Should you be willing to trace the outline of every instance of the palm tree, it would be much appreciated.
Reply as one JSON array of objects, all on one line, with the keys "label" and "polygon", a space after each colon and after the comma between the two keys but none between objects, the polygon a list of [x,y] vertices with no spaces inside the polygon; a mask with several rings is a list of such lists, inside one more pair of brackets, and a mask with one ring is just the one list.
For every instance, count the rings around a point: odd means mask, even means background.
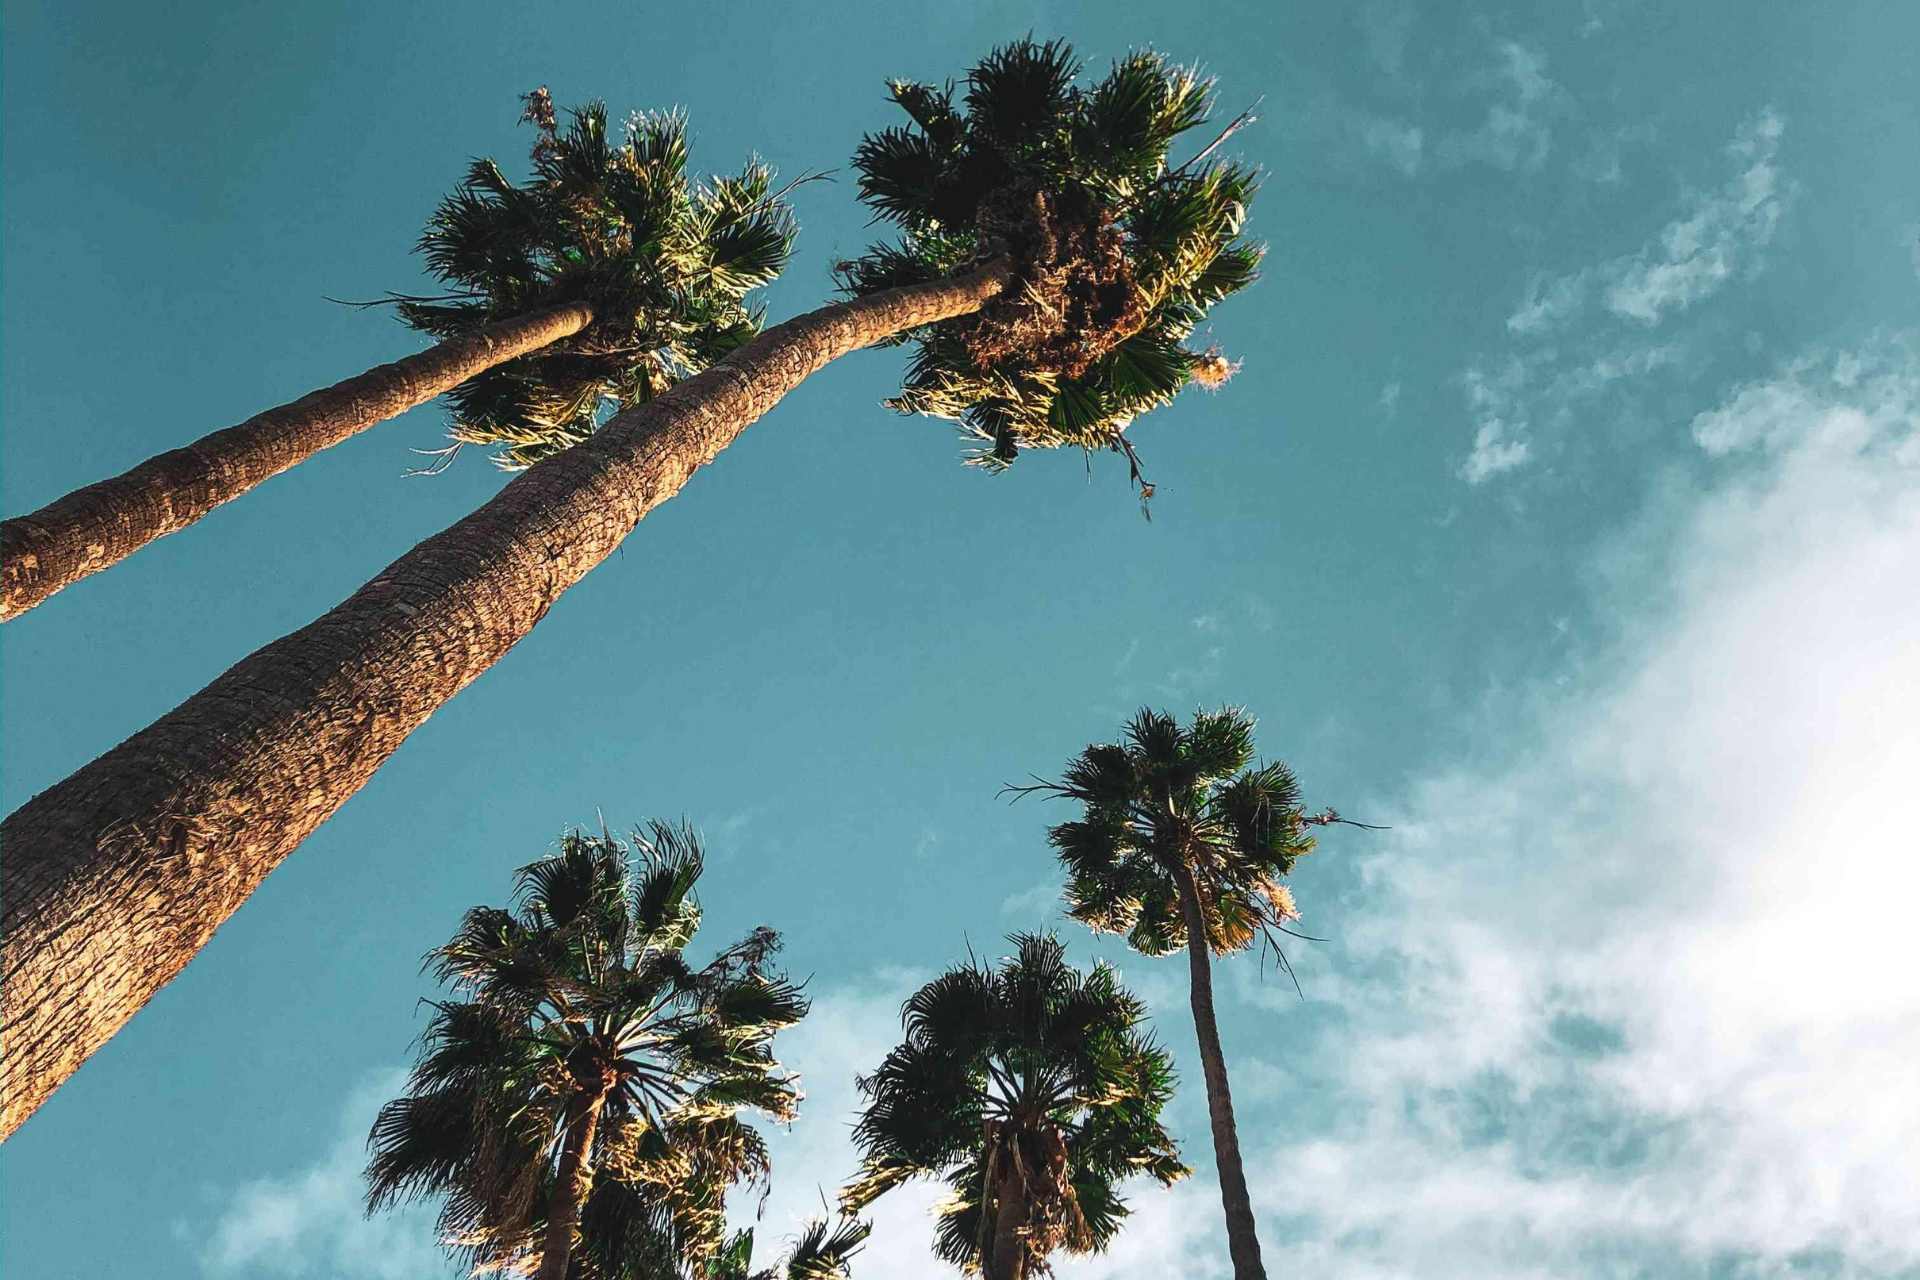
[{"label": "palm tree", "polygon": [[1189,959],[1191,996],[1235,1280],[1265,1277],[1238,1141],[1228,1077],[1213,1005],[1210,955],[1238,952],[1299,915],[1283,878],[1315,844],[1306,827],[1339,819],[1330,811],[1309,818],[1300,808],[1298,783],[1284,764],[1254,765],[1253,719],[1237,708],[1198,713],[1185,728],[1168,714],[1143,709],[1126,725],[1123,743],[1088,746],[1068,767],[1061,781],[1014,790],[1039,791],[1082,803],[1084,817],[1052,827],[1049,838],[1069,876],[1066,891],[1069,914],[1099,932],[1125,933],[1132,948],[1154,957],[1185,946]]},{"label": "palm tree", "polygon": [[[474,907],[452,940],[429,955],[429,966],[455,995],[437,1003],[405,1095],[383,1107],[370,1134],[369,1211],[412,1197],[441,1196],[441,1235],[480,1272],[498,1271],[546,1280],[618,1276],[627,1256],[704,1259],[722,1246],[724,1189],[741,1178],[764,1177],[769,1166],[763,1140],[739,1118],[748,1109],[790,1121],[800,1095],[771,1055],[772,1039],[808,1011],[801,991],[768,965],[779,937],[761,927],[696,970],[684,955],[702,920],[694,889],[704,863],[700,841],[690,828],[654,824],[633,839],[641,862],[636,871],[621,840],[575,832],[564,837],[559,851],[520,870],[516,910]],[[576,1235],[589,1241],[573,1269]]]},{"label": "palm tree", "polygon": [[[843,353],[913,334],[930,350],[992,363],[980,412],[994,418],[1054,378],[1061,396],[1127,409],[1149,401],[1119,394],[1135,337],[1174,330],[1250,277],[1256,252],[1236,239],[1251,179],[1225,163],[1167,165],[1171,143],[1199,121],[1206,86],[1149,54],[1128,59],[1091,90],[1066,89],[1074,63],[1063,46],[1025,43],[998,52],[972,71],[951,162],[971,174],[1003,164],[1013,187],[935,185],[954,206],[971,199],[979,206],[941,233],[911,213],[906,248],[879,251],[847,274],[857,296],[773,327],[708,370],[612,417],[588,440],[534,465],[473,514],[417,546],[320,619],[254,653],[161,719],[21,807],[0,825],[0,958],[7,980],[0,1011],[16,1032],[0,1073],[0,1137],[9,1133],[186,963],[271,870],[360,787],[415,728],[531,631],[559,596],[620,545],[629,531],[803,379]],[[1107,298],[1122,275],[1113,254],[1132,272],[1124,316],[1107,330],[1108,348],[1078,381],[1048,370],[1074,342],[1067,315],[1093,314],[1082,293]],[[1057,205],[1030,200],[1020,215],[1009,192],[1045,181],[1091,211],[1081,233],[1063,227]],[[1009,428],[1011,442],[1123,445],[1118,418],[1109,435],[1046,436],[1028,419]],[[975,246],[954,275],[934,275],[933,247],[971,234]],[[892,197],[864,159],[862,195],[884,214]],[[1060,259],[1060,245],[1077,236],[1104,255],[1091,264]],[[930,89],[896,84],[895,98],[924,112]],[[1207,356],[1173,374],[1212,377]],[[1019,141],[1028,133],[1055,140],[1038,149]]]},{"label": "palm tree", "polygon": [[770,190],[770,171],[754,162],[737,177],[689,182],[684,117],[637,114],[627,122],[623,142],[610,137],[605,106],[597,102],[573,112],[562,130],[544,89],[528,96],[527,120],[537,127],[532,181],[516,186],[492,160],[478,160],[431,218],[418,246],[431,272],[453,292],[439,298],[393,298],[406,322],[440,340],[425,351],[382,365],[156,457],[0,526],[0,619],[10,619],[315,454],[443,393],[452,393],[455,440],[504,445],[503,461],[521,466],[584,437],[604,402],[620,407],[645,400],[751,339],[760,323],[744,297],[779,274],[788,258],[794,231],[790,210]]},{"label": "palm tree", "polygon": [[1104,964],[1085,975],[1066,964],[1063,946],[1052,936],[1014,935],[1015,954],[996,969],[971,963],[950,969],[910,998],[903,1009],[906,1038],[859,1087],[869,1103],[854,1132],[865,1158],[860,1176],[842,1194],[842,1210],[857,1210],[888,1190],[916,1177],[941,1177],[951,1189],[936,1227],[935,1252],[940,1258],[991,1280],[1016,1280],[1048,1270],[1048,1258],[1057,1248],[1081,1254],[1105,1249],[1129,1211],[1116,1186],[1125,1176],[1143,1172],[1168,1185],[1188,1173],[1160,1119],[1174,1084],[1170,1060],[1143,1029],[1144,1007]]},{"label": "palm tree", "polygon": [[[871,1234],[871,1223],[844,1216],[830,1224],[825,1218],[811,1220],[777,1266],[756,1271],[750,1269],[755,1232],[750,1228],[736,1232],[712,1261],[703,1280],[840,1280],[851,1275],[850,1262]],[[631,1280],[644,1280],[639,1275]]]}]

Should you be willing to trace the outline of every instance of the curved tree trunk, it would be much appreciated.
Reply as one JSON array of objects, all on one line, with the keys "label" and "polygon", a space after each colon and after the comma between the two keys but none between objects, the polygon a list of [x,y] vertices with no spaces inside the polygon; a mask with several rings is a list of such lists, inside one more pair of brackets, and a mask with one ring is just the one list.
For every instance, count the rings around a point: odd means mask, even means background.
[{"label": "curved tree trunk", "polygon": [[252,654],[160,720],[22,806],[0,826],[0,1020],[6,1031],[0,1063],[0,1137],[12,1131],[195,954],[279,862],[362,785],[415,728],[530,631],[562,593],[616,548],[631,529],[800,381],[838,356],[909,328],[974,311],[1003,287],[1010,273],[1003,261],[971,275],[829,306],[777,326],[707,371],[612,420],[592,438],[520,475],[474,513],[420,544],[323,617]]},{"label": "curved tree trunk", "polygon": [[1248,1188],[1239,1147],[1227,1073],[1213,1005],[1209,948],[1195,880],[1191,868],[1180,862],[1175,869],[1187,931],[1192,1005],[1208,1103],[1211,1131],[1226,1223],[1229,1249],[1235,1280],[1264,1280],[1265,1275]]},{"label": "curved tree trunk", "polygon": [[556,1171],[553,1199],[549,1206],[545,1241],[535,1280],[565,1280],[581,1212],[592,1187],[595,1170],[589,1157],[608,1092],[605,1088],[594,1094],[584,1094],[569,1108],[568,1127]]},{"label": "curved tree trunk", "polygon": [[0,528],[0,620],[13,619],[77,580],[113,565],[158,538],[186,527],[217,507],[322,450],[423,403],[490,368],[576,334],[592,322],[592,310],[584,304],[570,304],[509,319],[360,374],[148,460],[118,476],[81,488],[26,516],[7,519]]}]

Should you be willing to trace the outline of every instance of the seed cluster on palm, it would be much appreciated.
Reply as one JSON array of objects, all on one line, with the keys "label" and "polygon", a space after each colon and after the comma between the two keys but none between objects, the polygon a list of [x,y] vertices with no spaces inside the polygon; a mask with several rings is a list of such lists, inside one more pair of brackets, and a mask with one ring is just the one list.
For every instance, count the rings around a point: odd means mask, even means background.
[{"label": "seed cluster on palm", "polygon": [[772,1039],[807,1013],[807,1000],[772,964],[778,935],[759,928],[696,969],[685,956],[702,918],[694,890],[704,862],[693,831],[656,823],[636,837],[637,868],[620,839],[577,833],[520,872],[517,910],[478,906],[428,962],[456,996],[436,1003],[405,1095],[382,1108],[370,1139],[369,1207],[416,1197],[441,1198],[441,1235],[480,1271],[593,1280],[675,1272],[684,1260],[712,1257],[725,1243],[724,1198],[728,1186],[768,1175],[768,1150],[744,1114],[791,1120],[798,1100],[796,1083],[773,1058]]},{"label": "seed cluster on palm", "polygon": [[1254,281],[1263,249],[1240,235],[1257,176],[1246,166],[1200,154],[1180,165],[1169,160],[1174,144],[1207,121],[1214,104],[1212,82],[1149,51],[1130,54],[1088,88],[1075,85],[1081,66],[1066,43],[1026,40],[997,49],[970,71],[958,102],[955,86],[893,81],[890,94],[911,122],[867,136],[854,157],[862,200],[905,235],[839,267],[844,289],[855,295],[950,275],[970,263],[1008,254],[1016,265],[1016,286],[980,312],[904,334],[917,345],[894,409],[955,420],[978,445],[970,459],[993,468],[1010,464],[1022,448],[1132,449],[1123,433],[1136,416],[1168,402],[1192,380],[1217,386],[1233,368],[1217,350],[1189,342],[1211,306]]},{"label": "seed cluster on palm", "polygon": [[941,1207],[934,1248],[938,1257],[994,1280],[1011,1280],[1044,1271],[1053,1252],[1086,1253],[1104,1248],[1129,1212],[1117,1186],[1127,1176],[1144,1173],[1168,1185],[1188,1172],[1160,1118],[1175,1085],[1171,1063],[1144,1028],[1145,1007],[1104,964],[1084,974],[1069,966],[1057,938],[1016,934],[1014,955],[997,968],[972,963],[949,969],[910,998],[902,1009],[906,1039],[859,1085],[867,1104],[854,1132],[864,1156],[861,1174],[842,1194],[843,1209],[859,1210],[887,1191],[920,1176],[944,1179],[952,1193]]},{"label": "seed cluster on palm", "polygon": [[517,185],[489,158],[473,161],[464,180],[434,213],[418,245],[431,272],[455,292],[443,298],[400,298],[398,312],[412,327],[441,338],[463,335],[500,317],[574,301],[589,305],[595,318],[583,333],[487,371],[449,392],[453,439],[498,448],[495,461],[510,469],[523,468],[588,437],[608,412],[649,400],[754,338],[764,317],[748,296],[783,272],[797,226],[766,165],[752,161],[737,174],[697,182],[688,176],[687,118],[681,113],[634,113],[616,130],[598,101],[567,112],[564,127],[544,90],[531,94],[525,119],[536,129],[530,180]]}]

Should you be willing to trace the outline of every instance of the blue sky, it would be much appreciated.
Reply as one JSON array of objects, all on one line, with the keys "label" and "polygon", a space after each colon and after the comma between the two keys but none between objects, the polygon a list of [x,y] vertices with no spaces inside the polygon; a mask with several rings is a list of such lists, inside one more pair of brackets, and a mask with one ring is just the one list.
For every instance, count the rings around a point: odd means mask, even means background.
[{"label": "blue sky", "polygon": [[[884,413],[898,355],[856,355],[810,381],[561,602],[536,633],[437,716],[226,925],[210,947],[7,1145],[4,1263],[23,1276],[411,1278],[445,1274],[422,1216],[359,1217],[360,1143],[420,1027],[418,957],[570,824],[688,815],[713,846],[705,894],[714,941],[771,923],[817,1002],[784,1051],[810,1098],[777,1158],[762,1234],[773,1245],[847,1175],[851,1076],[880,1060],[902,995],[966,949],[1055,919],[1044,804],[996,799],[1000,783],[1057,767],[1140,705],[1245,704],[1312,800],[1395,829],[1330,832],[1294,884],[1316,943],[1294,952],[1306,1000],[1248,956],[1221,966],[1222,1015],[1264,1242],[1277,1270],[1354,1277],[1920,1275],[1919,945],[1911,925],[1920,707],[1920,107],[1908,63],[1920,16],[1910,4],[1269,5],[684,6],[72,6],[12,1],[5,10],[3,501],[9,514],[415,346],[392,320],[326,303],[420,284],[411,240],[469,155],[523,156],[515,94],[690,110],[697,166],[723,172],[754,150],[785,171],[841,166],[862,131],[889,122],[881,80],[954,76],[992,44],[1029,31],[1067,36],[1095,66],[1139,43],[1206,65],[1229,106],[1264,99],[1238,148],[1269,174],[1251,229],[1272,243],[1266,279],[1211,319],[1241,374],[1138,425],[1158,497],[1143,523],[1115,459],[1035,455],[997,479],[965,469],[946,426]],[[0,632],[3,795],[9,809],[165,711],[254,647],[308,620],[501,483],[472,451],[436,480],[402,476],[445,427],[432,406],[370,432],[61,596]],[[1142,960],[1062,925],[1075,956],[1119,961],[1186,1069],[1175,1117],[1198,1175],[1168,1194],[1146,1188],[1113,1256],[1059,1268],[1068,1277],[1226,1276],[1180,962]],[[846,180],[796,193],[805,231],[771,313],[806,310],[869,233]],[[927,1194],[886,1203],[861,1275],[924,1271]]]}]

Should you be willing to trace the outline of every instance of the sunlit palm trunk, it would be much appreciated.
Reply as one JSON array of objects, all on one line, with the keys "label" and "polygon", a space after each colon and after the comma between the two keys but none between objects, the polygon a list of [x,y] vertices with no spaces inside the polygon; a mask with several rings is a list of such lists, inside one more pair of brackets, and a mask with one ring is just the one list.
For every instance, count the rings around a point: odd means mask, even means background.
[{"label": "sunlit palm trunk", "polygon": [[1182,862],[1174,867],[1187,931],[1192,1005],[1208,1105],[1211,1130],[1235,1280],[1264,1280],[1265,1275],[1238,1140],[1227,1073],[1213,1005],[1208,937],[1192,869]]},{"label": "sunlit palm trunk", "polygon": [[[1028,1250],[1022,1232],[1028,1217],[1025,1190],[1017,1173],[1009,1169],[1004,1172],[995,1191],[994,1231],[990,1255],[986,1261],[983,1280],[1026,1280]],[[1009,1153],[1003,1153],[1002,1158],[1011,1164]]]},{"label": "sunlit palm trunk", "polygon": [[1000,263],[974,274],[828,306],[775,327],[708,371],[617,417],[591,439],[529,470],[471,515],[410,551],[322,618],[252,654],[157,722],[30,801],[0,824],[0,1015],[6,1030],[0,1077],[0,1136],[10,1132],[187,962],[281,860],[358,789],[429,715],[504,655],[572,584],[613,551],[636,524],[802,380],[837,357],[909,328],[974,311],[1006,285],[1008,267]]},{"label": "sunlit palm trunk", "polygon": [[547,1229],[536,1280],[565,1280],[580,1216],[595,1176],[590,1154],[607,1097],[606,1087],[597,1093],[581,1096],[568,1110],[568,1127],[556,1171],[553,1199],[549,1206]]},{"label": "sunlit palm trunk", "polygon": [[435,398],[487,369],[572,336],[592,322],[591,308],[573,304],[510,319],[363,373],[148,460],[122,474],[75,491],[26,516],[8,519],[0,527],[0,620],[13,619],[77,580],[113,565],[158,538],[181,529],[275,475],[361,431]]}]

